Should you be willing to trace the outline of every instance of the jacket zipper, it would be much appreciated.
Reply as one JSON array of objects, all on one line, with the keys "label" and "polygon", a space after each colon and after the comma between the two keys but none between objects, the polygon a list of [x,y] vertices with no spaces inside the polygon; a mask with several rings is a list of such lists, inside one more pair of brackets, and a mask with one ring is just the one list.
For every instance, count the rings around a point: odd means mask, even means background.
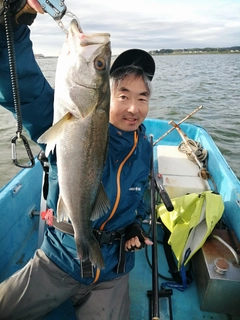
[{"label": "jacket zipper", "polygon": [[[114,215],[117,209],[120,199],[121,192],[120,179],[122,169],[124,165],[129,158],[133,153],[136,148],[138,141],[138,136],[137,131],[134,131],[134,143],[132,148],[129,153],[125,158],[120,165],[118,169],[117,176],[117,194],[114,206],[113,207],[112,211],[107,220],[100,226],[100,230],[103,231],[106,224]],[[95,278],[93,283],[94,283],[99,279],[100,273],[100,269],[97,269],[96,272]]]}]

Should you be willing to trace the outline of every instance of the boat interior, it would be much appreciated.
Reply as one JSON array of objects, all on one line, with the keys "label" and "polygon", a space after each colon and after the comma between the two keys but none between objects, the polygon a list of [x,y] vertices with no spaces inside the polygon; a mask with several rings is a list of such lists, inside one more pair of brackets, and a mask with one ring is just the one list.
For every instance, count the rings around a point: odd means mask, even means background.
[{"label": "boat interior", "polygon": [[[154,157],[153,165],[154,171],[162,175],[164,189],[172,200],[190,193],[195,193],[199,194],[207,190],[218,192],[221,196],[224,204],[224,211],[221,219],[212,232],[230,246],[235,247],[233,251],[228,248],[216,238],[210,237],[192,258],[186,267],[193,276],[193,280],[184,290],[180,290],[178,286],[169,286],[165,284],[172,281],[168,263],[163,245],[164,231],[161,219],[153,215],[156,210],[152,208],[151,183],[146,193],[147,218],[144,222],[145,231],[152,237],[155,231],[155,251],[149,246],[142,250],[136,252],[136,265],[130,276],[131,319],[158,319],[154,314],[155,303],[158,304],[159,319],[179,320],[184,319],[203,320],[235,320],[240,319],[240,266],[238,261],[240,249],[240,183],[208,134],[203,128],[185,123],[180,126],[189,139],[199,142],[208,152],[207,170],[211,173],[211,179],[205,179],[199,175],[199,166],[188,158],[186,154],[179,151],[179,145],[182,141],[177,131],[173,131],[153,147]],[[17,176],[1,189],[0,196],[0,204],[2,215],[0,227],[1,258],[0,281],[5,279],[24,266],[33,255],[35,251],[41,244],[46,224],[41,219],[39,214],[46,204],[41,194],[43,175],[42,164],[37,159],[34,168],[22,170]],[[77,319],[70,300],[66,302],[44,317],[44,320],[57,319]],[[146,119],[145,123],[148,133],[152,133],[154,142],[169,129],[168,121]],[[214,261],[221,257],[227,264],[227,270],[222,274],[214,271]],[[161,196],[157,195],[154,201],[156,206],[162,202]],[[153,276],[153,267],[155,274],[157,271],[157,284]],[[154,288],[157,285],[157,303]],[[155,187],[154,196],[159,191]],[[158,261],[153,261],[154,256]]]}]

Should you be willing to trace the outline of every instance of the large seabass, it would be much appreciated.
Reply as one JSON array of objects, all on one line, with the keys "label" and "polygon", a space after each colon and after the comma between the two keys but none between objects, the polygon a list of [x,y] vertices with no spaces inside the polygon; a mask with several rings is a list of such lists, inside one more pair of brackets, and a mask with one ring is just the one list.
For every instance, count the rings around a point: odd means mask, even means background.
[{"label": "large seabass", "polygon": [[70,25],[67,37],[58,60],[55,85],[54,120],[53,126],[39,138],[39,142],[47,144],[46,155],[56,146],[58,171],[60,192],[57,210],[57,221],[70,220],[73,226],[78,257],[83,261],[89,258],[91,262],[99,268],[104,268],[104,263],[100,248],[91,232],[91,220],[96,219],[107,211],[109,206],[109,201],[101,183],[101,177],[104,166],[107,149],[110,95],[109,80],[109,73],[111,57],[110,35],[106,33],[93,34],[87,35],[83,33],[77,22],[73,20]]}]

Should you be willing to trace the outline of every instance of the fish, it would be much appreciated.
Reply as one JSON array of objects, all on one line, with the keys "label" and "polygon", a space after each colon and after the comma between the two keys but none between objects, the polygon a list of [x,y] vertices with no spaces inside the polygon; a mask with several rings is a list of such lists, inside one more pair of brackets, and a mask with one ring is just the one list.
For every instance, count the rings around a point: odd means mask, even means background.
[{"label": "fish", "polygon": [[78,258],[82,261],[89,259],[93,265],[100,269],[104,269],[104,260],[99,245],[92,232],[91,222],[107,213],[110,207],[110,203],[102,183],[101,178],[107,156],[110,97],[109,77],[111,60],[111,46],[109,33],[84,34],[78,22],[74,18],[70,24],[67,36],[59,56],[56,69],[54,101],[54,117],[53,124],[37,141],[46,144],[45,152],[47,156],[56,149],[59,186],[59,196],[57,206],[57,221],[71,221],[73,228]]}]

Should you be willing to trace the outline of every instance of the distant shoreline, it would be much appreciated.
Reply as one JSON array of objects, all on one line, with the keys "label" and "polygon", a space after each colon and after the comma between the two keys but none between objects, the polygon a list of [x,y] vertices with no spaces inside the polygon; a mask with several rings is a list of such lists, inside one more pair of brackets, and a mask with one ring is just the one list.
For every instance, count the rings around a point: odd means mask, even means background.
[{"label": "distant shoreline", "polygon": [[[219,48],[201,48],[181,49],[168,49],[152,50],[148,51],[152,56],[173,55],[192,55],[213,54],[240,54],[240,46],[233,46],[235,47]],[[54,58],[58,58],[58,56],[48,56],[40,53],[38,54],[34,54],[35,58],[40,59],[48,58],[49,59]],[[119,55],[112,55],[112,57],[116,57]]]},{"label": "distant shoreline", "polygon": [[156,53],[148,52],[153,56],[163,56],[167,55],[171,56],[182,55],[194,55],[198,54],[198,55],[202,54],[200,55],[211,54],[240,54],[240,50],[239,52],[229,52],[231,51],[227,52],[228,51],[224,52],[220,52],[212,51],[213,52],[209,51],[211,52],[173,52],[169,53],[171,52],[165,53]]},{"label": "distant shoreline", "polygon": [[152,56],[156,56],[171,55],[201,55],[218,54],[222,54],[220,55],[229,54],[240,54],[240,50],[239,52],[181,52],[165,53],[153,53],[149,52]]},{"label": "distant shoreline", "polygon": [[[180,55],[205,55],[214,54],[218,55],[231,54],[240,54],[240,52],[226,52],[222,53],[218,52],[210,52],[194,53],[182,52],[165,53],[160,53],[160,54],[148,52],[153,56],[163,56],[167,55],[171,56]],[[35,56],[36,59],[54,59],[59,57],[57,56],[44,56],[38,57],[40,56]],[[116,55],[112,55],[113,58],[118,56]]]},{"label": "distant shoreline", "polygon": [[185,54],[236,54],[240,53],[240,46],[234,46],[230,47],[221,47],[215,48],[211,47],[201,48],[178,49],[168,49],[152,50],[148,52],[152,55],[159,55],[170,54],[174,55]]}]

